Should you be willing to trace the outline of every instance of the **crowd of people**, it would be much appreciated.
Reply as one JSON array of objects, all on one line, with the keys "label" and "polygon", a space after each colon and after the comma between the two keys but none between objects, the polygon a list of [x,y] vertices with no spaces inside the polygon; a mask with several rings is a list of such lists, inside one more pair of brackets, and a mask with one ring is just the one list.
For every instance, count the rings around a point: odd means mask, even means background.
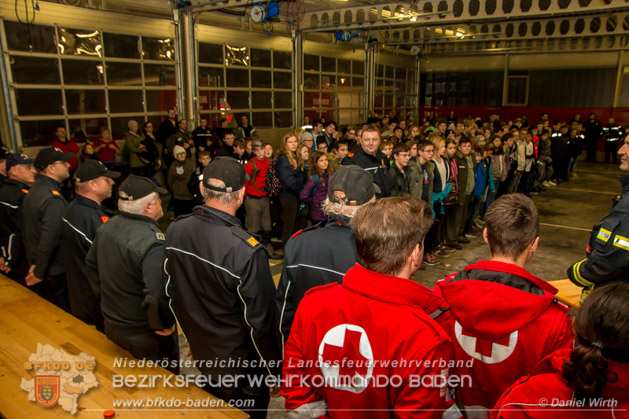
[{"label": "crowd of people", "polygon": [[[194,360],[203,362],[197,368],[209,378],[206,390],[225,400],[252,400],[246,411],[253,417],[265,417],[270,397],[285,396],[287,412],[294,416],[504,417],[537,417],[536,413],[562,417],[584,417],[587,411],[560,410],[569,402],[621,418],[629,406],[628,273],[629,267],[629,175],[621,178],[624,192],[614,210],[595,227],[588,249],[589,257],[567,269],[571,279],[586,290],[574,327],[553,286],[525,270],[539,243],[539,215],[531,197],[576,176],[577,159],[585,142],[590,153],[595,130],[623,171],[629,172],[629,136],[611,120],[604,129],[592,114],[589,121],[549,122],[547,113],[533,126],[524,117],[502,123],[494,113],[486,122],[476,118],[437,120],[430,114],[421,125],[387,116],[341,130],[334,121],[317,120],[283,136],[277,150],[262,139],[244,116],[235,130],[224,121],[212,130],[204,117],[192,132],[172,108],[154,135],[152,124],[129,121],[122,148],[105,128],[99,138],[80,147],[59,127],[50,146],[40,150],[35,158],[4,150],[0,158],[0,271],[103,333],[138,359],[169,360],[165,367],[179,373],[178,325],[188,340]],[[433,291],[410,279],[419,270],[442,263],[480,234],[489,245],[491,260],[474,263],[440,281]],[[277,289],[267,259],[284,259]],[[174,213],[166,234],[158,225],[166,207]],[[558,406],[542,404],[543,396],[561,401]],[[103,204],[115,194],[114,208]],[[425,377],[440,378],[428,386]]]}]

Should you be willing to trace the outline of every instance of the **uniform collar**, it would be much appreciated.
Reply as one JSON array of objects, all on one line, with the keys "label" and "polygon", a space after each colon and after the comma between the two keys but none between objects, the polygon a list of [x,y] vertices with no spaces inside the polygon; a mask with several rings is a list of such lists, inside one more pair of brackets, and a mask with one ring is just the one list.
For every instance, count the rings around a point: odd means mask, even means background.
[{"label": "uniform collar", "polygon": [[229,214],[225,212],[212,207],[210,207],[204,204],[205,205],[196,206],[194,209],[194,215],[204,218],[218,218],[230,225],[234,226],[241,227],[240,220],[236,217]]},{"label": "uniform collar", "polygon": [[372,299],[384,302],[391,304],[413,306],[419,307],[428,313],[434,312],[441,306],[445,306],[445,302],[438,296],[434,294],[426,287],[418,283],[411,280],[374,272],[369,270],[357,263],[351,268],[348,271],[344,277],[342,286],[346,289]]},{"label": "uniform collar", "polygon": [[54,187],[56,190],[61,191],[63,186],[62,183],[59,182],[52,178],[42,174],[40,174],[37,182],[41,182],[46,183]]},{"label": "uniform collar", "polygon": [[122,217],[134,220],[152,224],[158,226],[158,225],[157,221],[147,216],[120,211],[120,214]]},{"label": "uniform collar", "polygon": [[109,211],[104,208],[99,204],[91,199],[88,198],[81,195],[77,194],[75,198],[75,201],[79,204],[92,208],[100,210],[108,213],[111,211]]},{"label": "uniform collar", "polygon": [[622,186],[622,194],[624,195],[628,193],[629,193],[629,174],[627,175],[619,175],[618,178]]},{"label": "uniform collar", "polygon": [[350,228],[350,224],[351,218],[342,215],[334,214],[332,214],[332,213],[328,215],[328,222],[325,227],[335,227],[339,226],[343,227]]},{"label": "uniform collar", "polygon": [[31,187],[16,179],[8,178],[8,177],[4,179],[3,184],[12,184],[22,189],[31,189],[29,188]]}]

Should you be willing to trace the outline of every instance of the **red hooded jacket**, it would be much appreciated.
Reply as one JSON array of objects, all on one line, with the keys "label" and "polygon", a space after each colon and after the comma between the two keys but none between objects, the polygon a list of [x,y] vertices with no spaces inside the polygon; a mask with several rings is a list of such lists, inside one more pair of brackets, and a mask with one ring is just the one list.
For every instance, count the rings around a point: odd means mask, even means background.
[{"label": "red hooded jacket", "polygon": [[287,411],[292,415],[301,415],[305,417],[378,418],[402,417],[425,418],[441,418],[446,405],[447,386],[445,380],[452,354],[451,344],[446,334],[428,314],[439,312],[442,301],[427,288],[411,280],[375,273],[357,264],[345,274],[342,284],[329,284],[309,290],[299,305],[285,349],[282,389]]},{"label": "red hooded jacket", "polygon": [[602,392],[602,398],[596,401],[598,407],[573,400],[573,391],[562,377],[563,365],[569,358],[571,350],[566,348],[557,351],[542,360],[529,375],[520,379],[504,393],[492,411],[489,418],[549,418],[556,419],[617,418],[629,418],[629,364],[619,362],[609,361],[610,372],[617,377],[617,381],[608,383]]},{"label": "red hooded jacket", "polygon": [[450,310],[437,319],[453,340],[455,360],[472,362],[452,369],[451,373],[462,377],[471,376],[471,385],[455,388],[457,403],[466,409],[468,418],[485,417],[503,392],[518,379],[528,374],[541,359],[559,348],[572,347],[573,335],[570,321],[567,315],[568,308],[553,297],[557,290],[548,283],[516,265],[493,261],[482,261],[467,267],[462,271],[437,282],[434,293],[443,298]]}]

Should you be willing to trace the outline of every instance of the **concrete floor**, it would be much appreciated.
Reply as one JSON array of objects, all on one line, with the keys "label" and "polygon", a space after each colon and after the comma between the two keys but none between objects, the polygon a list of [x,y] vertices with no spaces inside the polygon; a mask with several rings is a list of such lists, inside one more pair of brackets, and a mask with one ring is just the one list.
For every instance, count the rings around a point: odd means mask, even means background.
[{"label": "concrete floor", "polygon": [[[586,246],[591,228],[608,212],[611,207],[613,197],[620,193],[620,185],[616,178],[619,173],[618,166],[612,165],[579,162],[577,169],[578,176],[560,185],[533,197],[540,214],[540,242],[537,253],[526,267],[531,273],[549,281],[567,278],[566,271],[571,264],[584,258]],[[489,249],[482,237],[472,238],[470,244],[464,245],[463,250],[453,253],[451,258],[443,260],[441,265],[418,271],[412,279],[432,289],[436,281],[479,260],[489,258]],[[276,419],[288,417],[284,409],[284,398],[270,400],[268,418]],[[278,279],[283,265],[274,263],[271,267],[274,278]],[[182,354],[186,354],[188,350],[186,343],[182,342]]]}]

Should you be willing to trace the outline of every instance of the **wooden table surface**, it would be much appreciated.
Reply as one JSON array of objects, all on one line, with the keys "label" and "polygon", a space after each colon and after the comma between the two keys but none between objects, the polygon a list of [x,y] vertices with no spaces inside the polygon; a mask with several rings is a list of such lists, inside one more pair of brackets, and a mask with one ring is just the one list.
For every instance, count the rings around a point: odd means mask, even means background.
[{"label": "wooden table surface", "polygon": [[[95,358],[96,366],[93,372],[99,383],[98,387],[93,388],[78,397],[78,409],[75,418],[103,418],[104,410],[113,409],[113,399],[138,400],[155,399],[161,397],[165,399],[175,398],[185,401],[189,398],[195,400],[219,400],[194,385],[181,388],[165,388],[160,385],[154,388],[139,388],[135,387],[112,388],[112,378],[115,374],[140,376],[144,374],[173,375],[162,367],[146,368],[114,367],[114,358],[134,359],[129,353],[108,340],[106,336],[41,298],[31,291],[0,274],[0,415],[8,419],[32,417],[43,418],[72,417],[59,405],[49,408],[40,407],[36,402],[28,400],[28,393],[21,388],[22,379],[31,380],[35,373],[24,369],[30,355],[36,353],[38,344],[48,344],[71,355],[78,355],[83,352]],[[176,410],[165,408],[151,411],[125,408],[115,408],[116,418],[136,418],[142,416],[153,418],[180,417],[193,418],[246,418],[247,414],[237,409],[225,406],[212,408],[198,408],[194,410]]]},{"label": "wooden table surface", "polygon": [[556,296],[560,301],[566,304],[571,307],[579,307],[581,303],[581,295],[583,288],[577,286],[568,279],[561,280],[551,281],[548,282],[559,290]]}]

